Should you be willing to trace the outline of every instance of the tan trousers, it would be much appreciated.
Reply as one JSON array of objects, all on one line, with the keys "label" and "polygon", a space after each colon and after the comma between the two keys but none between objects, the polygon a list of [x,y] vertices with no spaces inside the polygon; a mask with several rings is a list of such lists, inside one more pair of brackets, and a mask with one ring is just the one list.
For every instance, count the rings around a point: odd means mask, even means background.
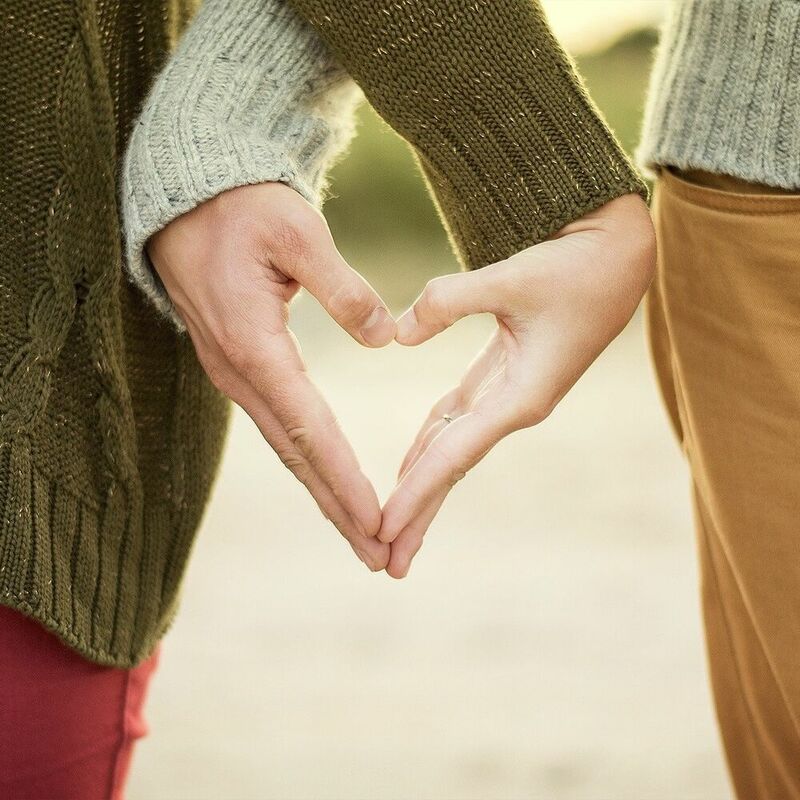
[{"label": "tan trousers", "polygon": [[708,659],[719,723],[734,788],[740,800],[800,799],[800,196],[709,174],[664,172],[655,188],[654,211],[660,253],[657,277],[647,299],[648,334],[659,382],[673,424],[691,468]]}]

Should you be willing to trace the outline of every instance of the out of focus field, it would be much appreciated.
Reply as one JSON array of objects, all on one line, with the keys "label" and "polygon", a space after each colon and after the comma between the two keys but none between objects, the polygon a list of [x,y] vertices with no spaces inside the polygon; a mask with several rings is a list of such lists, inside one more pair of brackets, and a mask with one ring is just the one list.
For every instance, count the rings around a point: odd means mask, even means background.
[{"label": "out of focus field", "polygon": [[[638,316],[543,425],[502,442],[452,493],[405,582],[368,573],[261,439],[248,417],[237,411],[222,469],[187,578],[181,614],[165,643],[149,706],[151,735],[136,752],[129,800],[457,800],[471,798],[566,800],[721,800],[730,797],[721,761],[705,673],[686,471],[665,420],[647,359],[641,321]],[[472,318],[418,349],[363,350],[334,326],[312,300],[303,296],[294,307],[292,323],[316,380],[327,395],[383,499],[390,492],[399,461],[432,402],[452,384],[491,330],[492,319]],[[326,209],[339,246],[399,313],[431,277],[457,268],[405,146],[364,109],[359,138],[336,172],[336,195]],[[594,97],[628,148],[635,144],[654,35],[637,32],[605,51],[579,60]],[[553,16],[588,5],[561,1]]]}]

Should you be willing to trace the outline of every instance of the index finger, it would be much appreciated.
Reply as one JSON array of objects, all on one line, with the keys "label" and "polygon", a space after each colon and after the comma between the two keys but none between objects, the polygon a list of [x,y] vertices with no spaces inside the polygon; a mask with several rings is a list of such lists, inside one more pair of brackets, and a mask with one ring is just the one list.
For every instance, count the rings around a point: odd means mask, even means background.
[{"label": "index finger", "polygon": [[384,506],[379,539],[390,543],[420,514],[424,512],[431,500],[454,486],[506,433],[501,420],[480,411],[471,411],[447,424],[430,443],[403,477]]},{"label": "index finger", "polygon": [[352,518],[363,535],[372,536],[377,533],[381,522],[380,505],[374,488],[362,471],[352,447],[342,431],[331,409],[307,373],[294,338],[289,329],[271,336],[260,350],[259,364],[246,368],[244,377],[265,401],[293,444],[312,466]]}]

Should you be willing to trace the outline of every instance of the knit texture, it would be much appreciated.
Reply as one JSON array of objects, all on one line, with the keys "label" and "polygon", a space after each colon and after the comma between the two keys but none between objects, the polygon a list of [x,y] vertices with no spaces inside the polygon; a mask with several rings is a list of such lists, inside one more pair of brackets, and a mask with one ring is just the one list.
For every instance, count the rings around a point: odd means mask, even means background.
[{"label": "knit texture", "polygon": [[363,97],[311,26],[282,0],[206,0],[173,55],[155,83],[133,130],[122,173],[122,203],[129,276],[181,333],[185,328],[148,257],[144,247],[149,237],[177,217],[225,190],[242,185],[278,180],[290,185],[315,206],[321,205],[326,173],[354,134],[354,106]]},{"label": "knit texture", "polygon": [[673,3],[662,31],[650,87],[642,139],[636,155],[638,161],[652,176],[660,165],[702,169],[788,189],[800,188],[800,2],[794,0],[682,0]]},{"label": "knit texture", "polygon": [[[87,658],[102,664],[131,667],[149,655],[175,615],[189,554],[217,472],[231,405],[203,373],[190,340],[124,275],[117,181],[133,122],[192,10],[182,0],[7,0],[0,4],[0,101],[5,123],[0,128],[0,378],[0,601],[40,621]],[[550,35],[539,9],[519,0],[440,2],[430,9],[417,2],[340,2],[306,4],[339,61],[368,91],[374,104],[415,149],[463,259],[472,267],[510,255],[614,196],[644,188],[590,104],[569,63]],[[233,116],[243,103],[252,112],[237,118],[237,124],[195,138],[196,121],[174,132],[180,148],[165,151],[191,164],[191,183],[184,184],[159,160],[148,174],[159,176],[146,203],[132,186],[123,196],[140,242],[147,233],[151,203],[159,221],[225,185],[226,164],[242,170],[235,183],[264,178],[259,161],[282,136],[258,123],[269,102],[255,99],[271,83],[257,69],[234,70],[224,103]],[[319,158],[296,155],[290,146],[278,160],[279,175],[297,177]],[[223,41],[243,32],[236,25],[209,42],[221,57],[202,64],[225,65]],[[184,85],[199,104],[217,85],[201,82]],[[338,116],[350,108],[336,89],[331,96]],[[305,190],[313,195],[319,172],[308,170]],[[347,127],[310,126],[334,138]],[[329,146],[311,134],[310,148]],[[307,108],[328,109],[320,98]],[[328,121],[328,110],[311,112]]]},{"label": "knit texture", "polygon": [[190,341],[157,316],[142,294],[123,278],[116,177],[130,127],[157,70],[161,68],[192,8],[179,0],[4,0],[0,5],[0,150],[3,160],[0,170],[0,602],[34,618],[87,658],[102,664],[131,667],[150,653],[176,613],[184,568],[215,476],[231,405],[211,384],[199,364]]},{"label": "knit texture", "polygon": [[441,216],[463,264],[473,269],[505,258],[543,240],[568,223],[620,195],[636,191],[646,198],[645,186],[589,98],[571,62],[552,35],[539,3],[527,0],[290,0],[315,26],[381,116],[411,144],[435,198]]}]

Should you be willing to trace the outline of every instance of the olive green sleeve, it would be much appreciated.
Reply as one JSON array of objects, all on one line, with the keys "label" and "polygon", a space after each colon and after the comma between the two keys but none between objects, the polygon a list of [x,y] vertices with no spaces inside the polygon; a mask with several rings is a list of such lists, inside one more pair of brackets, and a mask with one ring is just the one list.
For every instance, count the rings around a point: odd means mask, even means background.
[{"label": "olive green sleeve", "polygon": [[410,144],[435,197],[440,214],[462,262],[471,269],[498,261],[546,238],[560,228],[619,195],[636,192],[647,198],[646,187],[590,99],[572,63],[551,32],[540,4],[531,0],[290,0],[291,4],[313,24],[382,118]]}]

